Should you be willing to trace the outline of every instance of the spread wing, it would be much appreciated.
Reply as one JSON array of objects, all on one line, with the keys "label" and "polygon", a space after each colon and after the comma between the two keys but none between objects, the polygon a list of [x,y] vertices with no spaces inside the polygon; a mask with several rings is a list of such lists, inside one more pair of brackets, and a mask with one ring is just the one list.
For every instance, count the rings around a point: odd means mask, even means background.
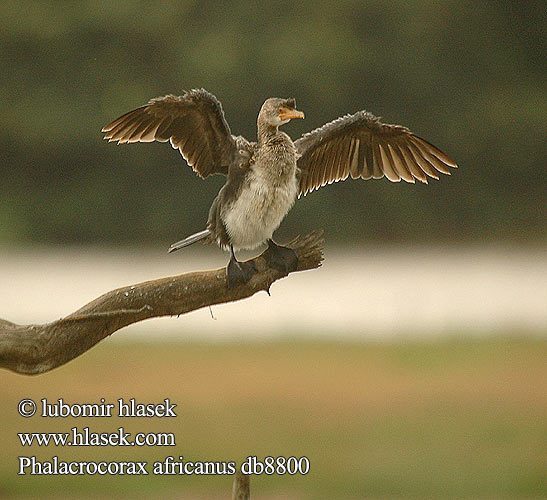
[{"label": "spread wing", "polygon": [[215,173],[227,174],[229,166],[233,163],[237,155],[236,138],[232,136],[221,105],[215,96],[203,89],[194,89],[181,96],[168,95],[150,100],[149,103],[121,116],[102,129],[106,134],[104,138],[119,143],[150,142],[154,141],[165,142],[170,141],[173,148],[178,149],[187,162],[199,176],[203,178]]},{"label": "spread wing", "polygon": [[438,172],[450,175],[449,167],[458,167],[447,155],[425,140],[415,135],[404,126],[384,124],[376,117],[364,110],[351,115],[346,115],[302,136],[294,143],[300,156],[298,166],[302,172],[299,189],[299,197],[327,184],[343,180],[349,177],[366,179],[387,177],[390,181],[397,182],[402,179],[413,184],[416,179],[427,184],[427,176],[438,179]]}]

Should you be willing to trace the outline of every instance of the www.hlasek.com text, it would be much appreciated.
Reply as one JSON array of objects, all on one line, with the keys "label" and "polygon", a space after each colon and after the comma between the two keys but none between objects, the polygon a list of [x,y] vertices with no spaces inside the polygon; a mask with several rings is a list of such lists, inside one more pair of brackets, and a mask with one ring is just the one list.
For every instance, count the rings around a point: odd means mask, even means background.
[{"label": "www.hlasek.com text", "polygon": [[131,433],[125,431],[123,427],[119,427],[115,432],[92,432],[88,426],[80,430],[76,427],[72,427],[70,432],[46,433],[17,433],[22,446],[30,446],[34,445],[43,446],[55,445],[56,446],[78,446],[82,447],[91,446],[110,446],[114,447],[131,446],[176,446],[176,441],[174,433],[166,432],[162,432],[136,433],[133,438]]}]

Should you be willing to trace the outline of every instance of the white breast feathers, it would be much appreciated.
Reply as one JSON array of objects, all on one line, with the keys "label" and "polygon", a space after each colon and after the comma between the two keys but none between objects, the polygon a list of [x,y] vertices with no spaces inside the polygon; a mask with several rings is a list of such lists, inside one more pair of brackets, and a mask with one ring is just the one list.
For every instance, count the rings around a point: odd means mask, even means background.
[{"label": "white breast feathers", "polygon": [[272,237],[273,233],[279,226],[281,222],[292,206],[296,198],[298,188],[295,170],[288,175],[279,176],[271,173],[254,165],[251,169],[242,187],[238,197],[222,211],[221,215],[232,244],[236,250],[241,249],[253,249]]}]

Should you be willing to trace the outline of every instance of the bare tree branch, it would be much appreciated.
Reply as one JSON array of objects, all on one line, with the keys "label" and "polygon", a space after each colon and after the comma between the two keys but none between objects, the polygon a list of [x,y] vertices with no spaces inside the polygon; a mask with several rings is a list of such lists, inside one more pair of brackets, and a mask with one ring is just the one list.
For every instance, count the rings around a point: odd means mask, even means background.
[{"label": "bare tree branch", "polygon": [[[0,368],[5,368],[21,374],[40,374],[62,365],[77,357],[114,332],[133,323],[154,317],[180,315],[203,307],[247,298],[262,290],[268,291],[273,282],[285,276],[278,271],[267,266],[263,254],[253,259],[258,271],[248,283],[231,290],[227,288],[225,269],[189,273],[177,276],[163,278],[117,289],[104,294],[66,317],[44,325],[18,325],[0,318]],[[288,245],[296,252],[298,258],[297,271],[313,269],[321,266],[323,240],[322,231],[315,231],[302,238],[298,237]]]},{"label": "bare tree branch", "polygon": [[242,473],[243,472],[238,471],[234,478],[232,494],[232,500],[250,500],[250,480],[249,476]]}]

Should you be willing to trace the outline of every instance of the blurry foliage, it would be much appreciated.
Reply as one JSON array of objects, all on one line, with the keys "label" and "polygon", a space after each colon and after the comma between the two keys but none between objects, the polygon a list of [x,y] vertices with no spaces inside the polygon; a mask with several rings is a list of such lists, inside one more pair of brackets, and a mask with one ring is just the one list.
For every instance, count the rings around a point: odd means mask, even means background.
[{"label": "blurry foliage", "polygon": [[387,122],[404,124],[443,149],[461,165],[452,177],[427,185],[396,185],[388,181],[348,182],[325,188],[299,201],[282,226],[282,238],[317,227],[327,227],[331,237],[351,241],[482,241],[487,240],[544,241],[547,89],[544,28],[547,23],[545,2],[387,1],[214,2],[210,1],[117,2],[101,1],[59,2],[6,0],[0,4],[0,87],[4,103],[0,108],[0,241],[121,243],[141,241],[166,243],[204,226],[208,207],[223,179],[198,180],[174,150],[159,144],[139,144],[117,147],[102,141],[100,128],[114,118],[156,96],[201,86],[216,94],[223,103],[232,131],[254,139],[257,111],[268,96],[295,96],[307,119],[284,127],[293,138],[345,113],[365,109],[382,116]]}]

